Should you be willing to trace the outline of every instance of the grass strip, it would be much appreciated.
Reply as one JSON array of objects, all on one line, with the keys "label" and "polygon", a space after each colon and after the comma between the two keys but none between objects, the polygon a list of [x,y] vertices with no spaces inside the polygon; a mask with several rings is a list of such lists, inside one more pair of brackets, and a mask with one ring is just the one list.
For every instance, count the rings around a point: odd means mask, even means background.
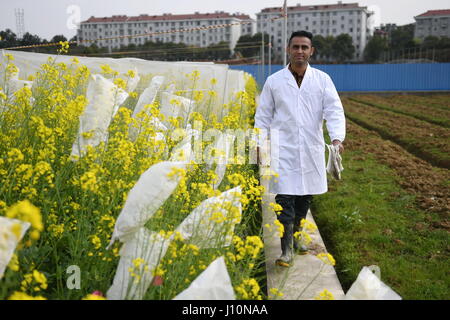
[{"label": "grass strip", "polygon": [[[343,155],[344,166],[343,181],[330,181],[328,193],[314,198],[313,209],[318,226],[328,251],[332,253],[336,260],[336,270],[344,290],[348,290],[363,266],[376,265],[380,267],[382,280],[405,299],[447,299],[450,280],[448,273],[449,255],[449,234],[446,228],[444,213],[420,209],[417,204],[417,195],[402,188],[401,183],[406,179],[399,175],[396,169],[383,163],[381,151],[393,143],[384,140],[375,134],[361,128],[351,121],[348,121],[348,135],[346,139],[346,151]],[[398,156],[412,157],[406,152],[399,150]],[[377,142],[377,148],[366,148],[367,144],[373,145]]]}]

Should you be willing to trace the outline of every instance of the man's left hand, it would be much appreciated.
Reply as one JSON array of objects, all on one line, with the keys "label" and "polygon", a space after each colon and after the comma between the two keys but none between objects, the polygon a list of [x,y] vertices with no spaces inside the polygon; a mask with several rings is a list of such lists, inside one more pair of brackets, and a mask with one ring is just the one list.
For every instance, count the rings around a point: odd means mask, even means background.
[{"label": "man's left hand", "polygon": [[339,145],[339,152],[340,154],[343,153],[344,149],[344,147],[340,140],[333,140],[332,144],[335,145]]}]

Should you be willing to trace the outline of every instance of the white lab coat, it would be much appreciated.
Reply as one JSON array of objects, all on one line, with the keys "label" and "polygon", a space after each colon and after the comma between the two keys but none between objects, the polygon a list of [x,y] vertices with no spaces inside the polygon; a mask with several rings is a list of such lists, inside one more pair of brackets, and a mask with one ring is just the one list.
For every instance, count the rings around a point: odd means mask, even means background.
[{"label": "white lab coat", "polygon": [[300,89],[288,67],[287,67],[268,77],[261,94],[255,117],[255,128],[260,128],[262,133],[270,134],[271,169],[280,175],[270,180],[270,192],[277,194],[306,195],[321,194],[327,192],[327,181],[325,161],[325,144],[323,134],[323,122],[325,118],[328,132],[332,142],[335,138],[343,142],[345,138],[345,118],[342,104],[331,78],[325,73],[308,65]]}]

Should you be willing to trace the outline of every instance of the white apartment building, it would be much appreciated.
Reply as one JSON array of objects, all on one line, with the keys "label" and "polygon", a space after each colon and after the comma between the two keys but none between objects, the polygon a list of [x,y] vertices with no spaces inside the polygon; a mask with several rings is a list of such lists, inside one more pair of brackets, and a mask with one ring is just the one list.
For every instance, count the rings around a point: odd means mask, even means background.
[{"label": "white apartment building", "polygon": [[431,36],[444,37],[442,36],[450,37],[450,10],[430,10],[424,13],[413,18],[416,20],[415,29],[415,37],[424,40],[427,36]]},{"label": "white apartment building", "polygon": [[[336,37],[341,34],[345,33],[351,36],[356,50],[354,58],[357,61],[362,59],[364,49],[373,32],[370,19],[373,14],[367,7],[362,7],[357,3],[343,3],[339,0],[337,4],[305,6],[298,4],[295,6],[287,7],[287,41],[293,31],[305,30],[311,32],[314,36],[319,35]],[[282,42],[283,36],[282,36],[284,20],[280,19],[272,21],[271,19],[282,15],[282,7],[266,8],[257,13],[257,31],[269,34],[272,38],[272,44],[274,48],[274,54],[278,60],[282,61],[282,56],[285,51],[285,46]]]},{"label": "white apartment building", "polygon": [[[193,14],[167,14],[150,16],[146,14],[142,14],[138,16],[130,17],[123,15],[102,18],[92,17],[85,21],[81,22],[78,31],[78,40],[88,40],[105,39],[87,43],[84,45],[88,46],[92,43],[96,43],[99,47],[106,47],[116,49],[131,44],[141,45],[148,41],[157,42],[165,42],[182,43],[198,47],[204,47],[224,41],[229,42],[232,51],[241,35],[253,35],[256,31],[256,22],[247,15],[239,13],[231,14],[221,11],[217,11],[214,13],[202,13],[196,12]],[[227,25],[232,24],[234,25],[218,28],[170,33],[156,34],[144,36],[135,36],[140,34],[151,33],[184,29],[194,29],[204,27],[223,25]],[[106,39],[130,35],[137,37],[129,37],[110,39]],[[245,24],[238,24],[242,22],[249,22]]]}]

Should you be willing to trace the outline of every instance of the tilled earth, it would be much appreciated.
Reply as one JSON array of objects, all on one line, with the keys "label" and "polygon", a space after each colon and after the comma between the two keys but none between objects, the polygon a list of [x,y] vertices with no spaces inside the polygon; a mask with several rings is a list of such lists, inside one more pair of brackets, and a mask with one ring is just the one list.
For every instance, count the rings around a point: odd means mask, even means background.
[{"label": "tilled earth", "polygon": [[392,95],[385,98],[389,100],[400,101],[403,103],[406,103],[412,106],[416,105],[417,106],[424,106],[447,110],[450,108],[450,96],[447,94],[443,94],[441,95],[422,96],[416,95]]},{"label": "tilled earth", "polygon": [[347,99],[343,99],[347,116],[351,119],[366,127],[381,133],[383,136],[400,144],[416,155],[434,164],[444,168],[450,168],[450,131],[449,129],[407,116],[365,105]]},{"label": "tilled earth", "polygon": [[350,98],[353,100],[358,101],[364,103],[374,104],[382,106],[389,109],[394,112],[398,112],[402,113],[440,125],[447,127],[449,127],[450,121],[450,108],[448,109],[434,108],[427,105],[421,104],[416,104],[405,102],[402,97],[392,98],[393,97],[388,98],[380,96],[374,95],[357,95]]},{"label": "tilled earth", "polygon": [[[374,155],[376,159],[394,169],[400,184],[406,191],[416,196],[417,205],[424,211],[438,213],[441,218],[439,222],[434,222],[433,227],[444,229],[450,232],[450,223],[449,219],[450,205],[450,189],[449,185],[450,177],[450,171],[446,169],[434,167],[429,163],[416,157],[395,143],[384,139],[377,133],[366,129],[347,119],[347,130],[352,139],[346,142],[346,148],[350,150],[358,150],[368,154]],[[424,225],[416,225],[419,230]],[[361,156],[361,161],[365,160],[364,156]],[[395,197],[399,195],[392,194],[391,197]]]}]

